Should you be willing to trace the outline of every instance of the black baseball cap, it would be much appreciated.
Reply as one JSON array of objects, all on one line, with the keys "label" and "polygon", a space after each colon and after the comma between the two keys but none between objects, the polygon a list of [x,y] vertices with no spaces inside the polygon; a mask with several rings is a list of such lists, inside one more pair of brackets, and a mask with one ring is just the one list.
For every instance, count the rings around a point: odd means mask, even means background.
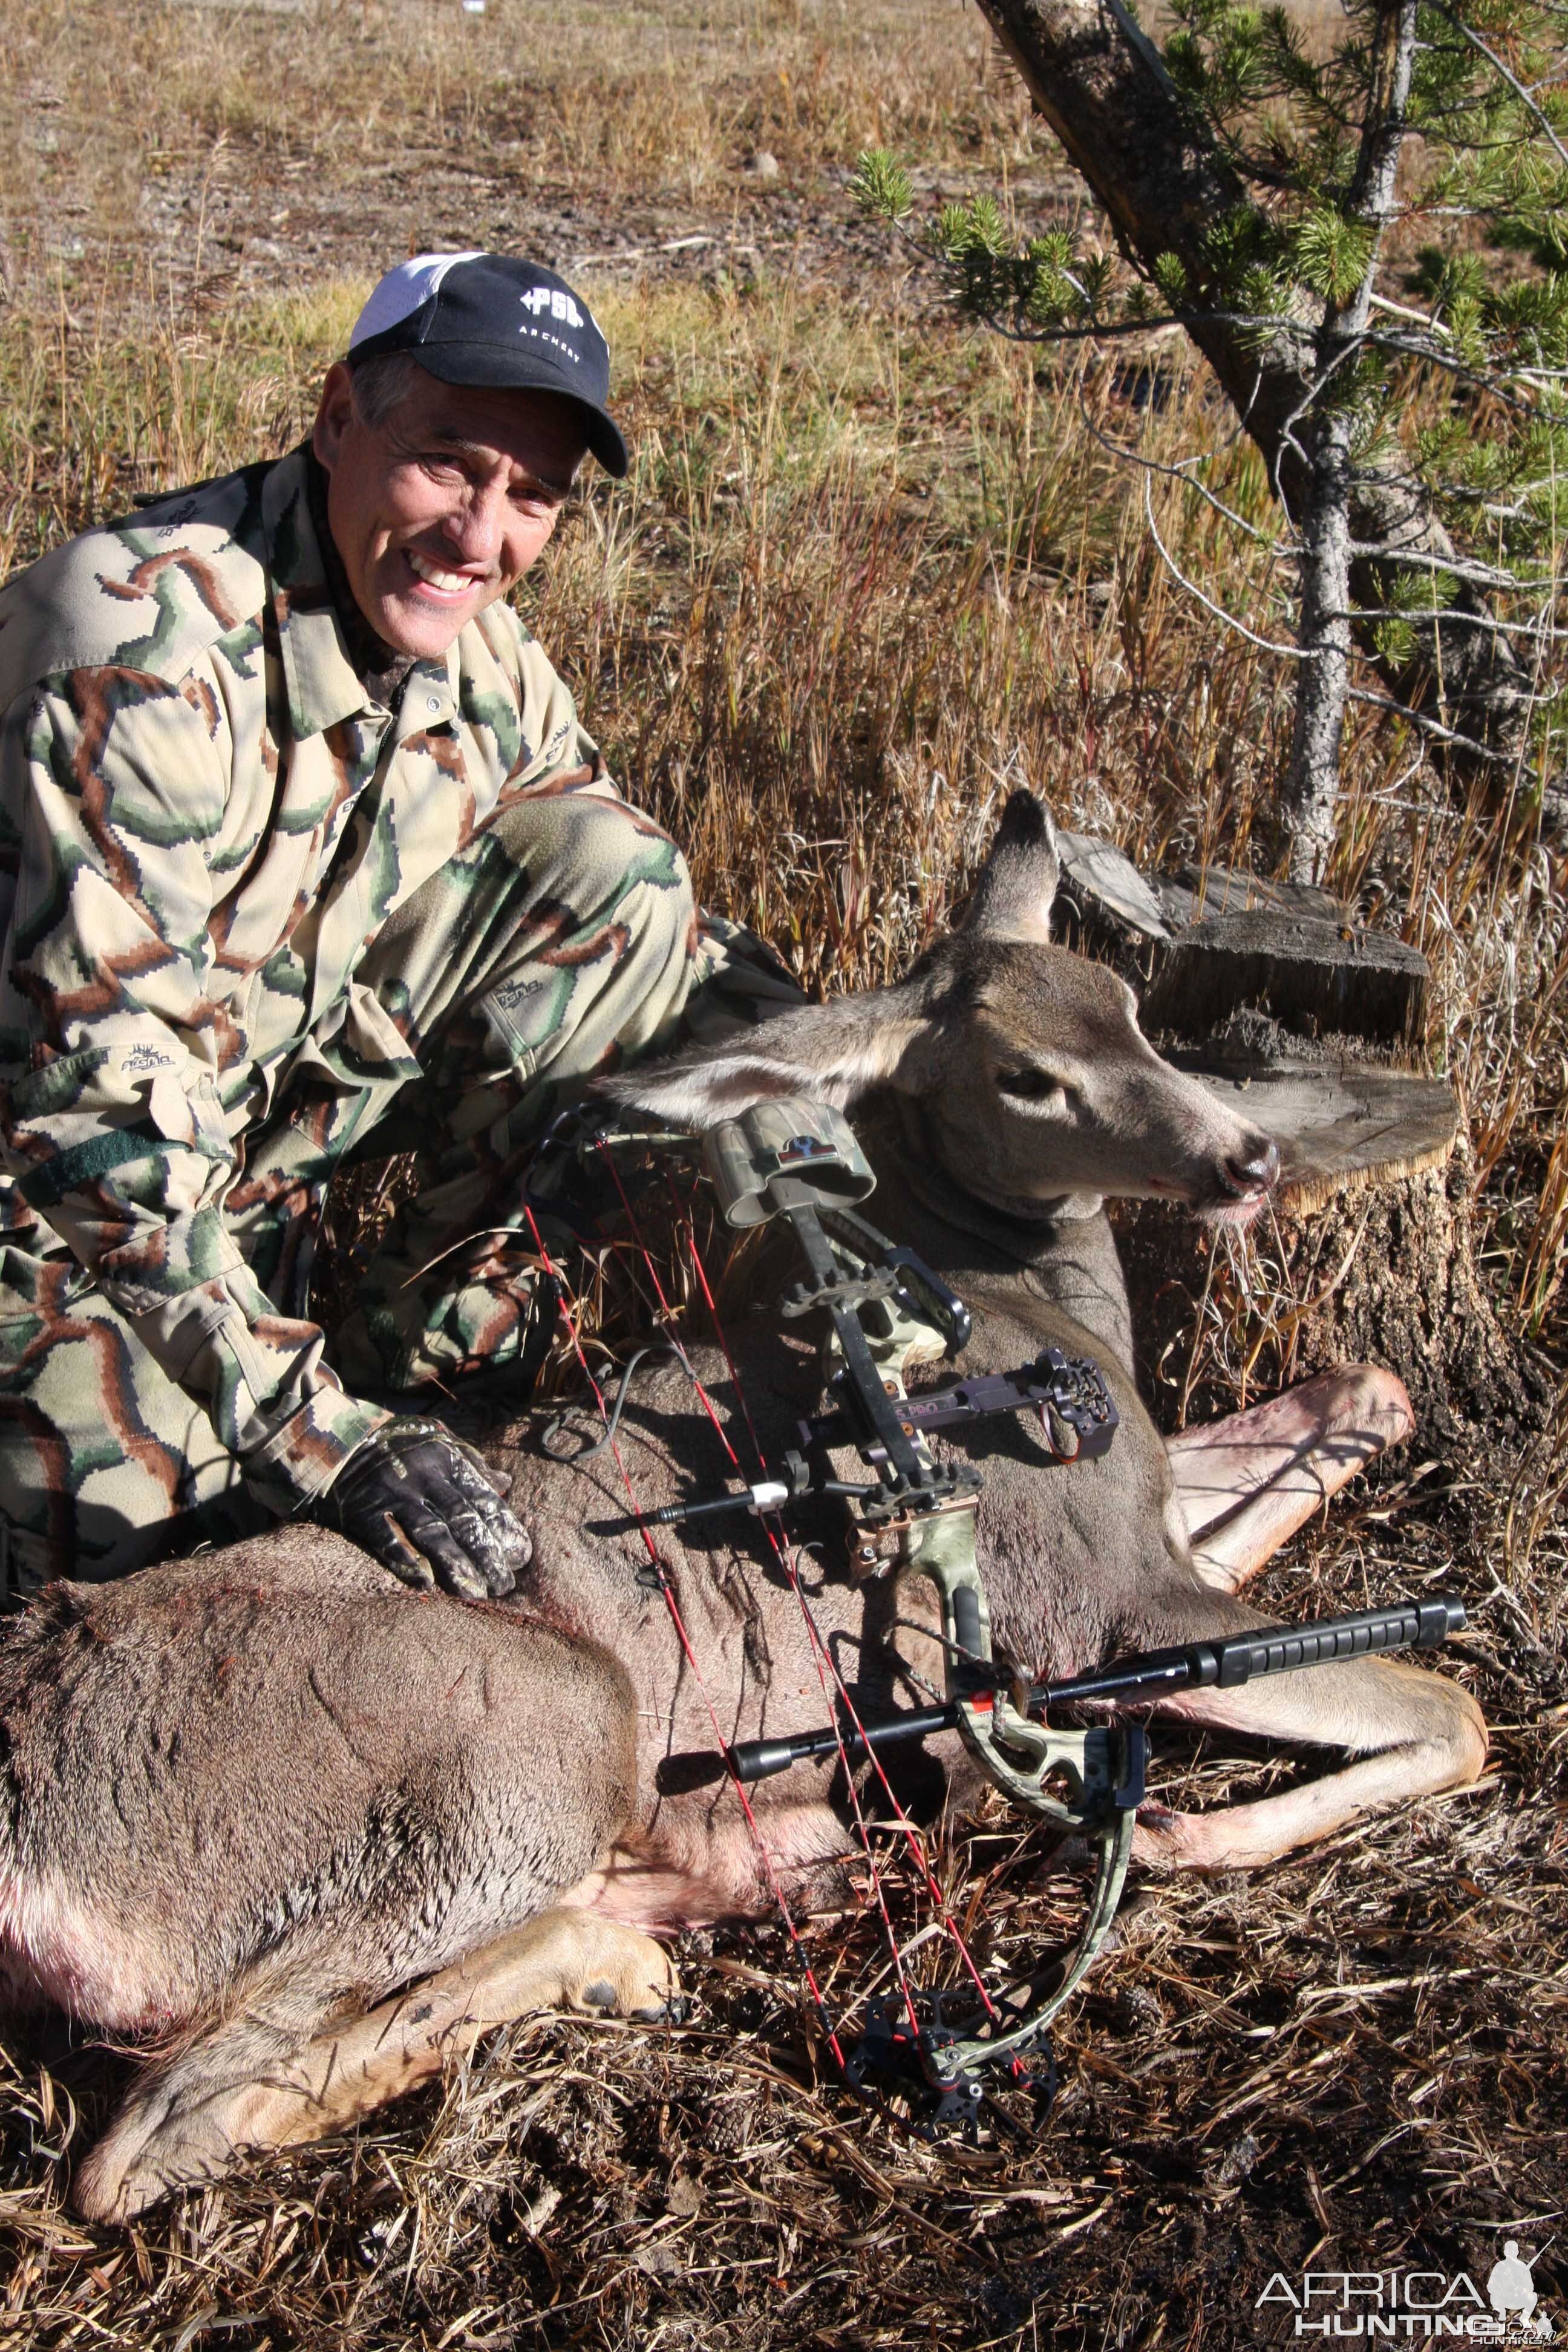
[{"label": "black baseball cap", "polygon": [[455,384],[550,391],[576,400],[585,413],[588,446],[612,477],[623,478],[629,466],[625,440],[606,407],[609,387],[609,348],[585,301],[557,275],[540,265],[491,253],[475,252],[416,256],[386,274],[372,292],[350,334],[350,361],[405,352],[439,381]]}]

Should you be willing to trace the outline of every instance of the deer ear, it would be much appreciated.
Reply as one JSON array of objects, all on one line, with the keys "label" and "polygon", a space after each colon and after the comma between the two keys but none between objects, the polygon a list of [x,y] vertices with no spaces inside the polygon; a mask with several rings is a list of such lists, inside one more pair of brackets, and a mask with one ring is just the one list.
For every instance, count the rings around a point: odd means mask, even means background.
[{"label": "deer ear", "polygon": [[842,999],[822,1007],[806,1007],[664,1060],[651,1062],[600,1083],[597,1092],[687,1131],[701,1132],[760,1101],[799,1094],[843,1110],[863,1092],[885,1084],[913,1093],[929,1084],[937,1033],[914,990],[900,987]]},{"label": "deer ear", "polygon": [[975,885],[963,929],[979,938],[1041,942],[1048,941],[1050,911],[1059,879],[1059,857],[1055,827],[1044,803],[1026,789],[1011,793],[991,850]]}]

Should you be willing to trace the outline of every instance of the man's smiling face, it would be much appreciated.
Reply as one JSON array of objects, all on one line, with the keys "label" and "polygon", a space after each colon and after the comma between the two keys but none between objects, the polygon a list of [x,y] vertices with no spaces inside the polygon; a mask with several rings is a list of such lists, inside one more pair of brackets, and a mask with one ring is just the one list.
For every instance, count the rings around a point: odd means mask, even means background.
[{"label": "man's smiling face", "polygon": [[316,455],[330,476],[328,510],[331,531],[357,604],[376,634],[396,652],[425,659],[442,657],[468,621],[510,590],[536,560],[549,539],[587,446],[583,413],[574,401],[552,393],[449,385],[412,368],[409,393],[381,423],[368,425],[355,408],[349,368],[339,362],[327,377],[311,439]]}]

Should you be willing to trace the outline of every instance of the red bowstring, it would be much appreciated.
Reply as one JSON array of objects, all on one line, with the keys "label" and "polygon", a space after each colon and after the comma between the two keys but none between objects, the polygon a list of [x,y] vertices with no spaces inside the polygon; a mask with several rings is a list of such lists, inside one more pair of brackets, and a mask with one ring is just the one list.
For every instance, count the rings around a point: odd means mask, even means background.
[{"label": "red bowstring", "polygon": [[742,1782],[734,1772],[715,1706],[689,1635],[667,1571],[636,1498],[630,1477],[611,1427],[605,1397],[588,1365],[572,1307],[576,1302],[545,1245],[531,1207],[524,1202],[524,1214],[546,1274],[555,1282],[565,1307],[565,1320],[578,1364],[592,1391],[637,1524],[645,1544],[680,1645],[710,1717],[716,1747],[725,1763],[777,1908],[799,1963],[828,2046],[841,2074],[846,2070],[846,2059],[773,1863]]},{"label": "red bowstring", "polygon": [[[897,1798],[874,1745],[865,1738],[864,1727],[830,1651],[824,1643],[798,1575],[793,1548],[784,1553],[764,1517],[762,1521],[794,1590],[808,1631],[820,1679],[830,1674],[855,1730],[859,1737],[923,1880],[939,1923],[949,1934],[988,2016],[994,2021],[998,2012],[931,1868],[921,1832]],[[695,1223],[671,1183],[670,1188],[687,1240],[689,1257],[743,1415],[761,1478],[769,1477],[768,1465],[719,1312],[696,1238]],[[840,1754],[863,1838],[864,1825],[837,1711],[828,1699]],[[901,1987],[909,2001],[898,1945],[889,1925],[889,1942]]]},{"label": "red bowstring", "polygon": [[[759,1524],[798,1601],[806,1627],[826,1707],[832,1716],[861,1847],[867,1860],[874,1899],[882,1923],[892,1966],[912,2032],[920,2032],[919,2020],[900,1946],[849,1761],[845,1738],[833,1704],[827,1679],[829,1671],[837,1680],[800,1582],[793,1550],[782,1549],[767,1514],[758,1512]],[[667,1320],[673,1318],[652,1257],[612,1153],[601,1137],[597,1146],[608,1164],[634,1237]],[[682,1361],[734,1470],[743,1476],[739,1459],[700,1378],[681,1349]],[[721,1339],[735,1391],[750,1428],[751,1417],[731,1357]],[[704,1277],[700,1277],[711,1312],[712,1299]],[[753,1451],[761,1457],[753,1427],[752,1433]]]}]

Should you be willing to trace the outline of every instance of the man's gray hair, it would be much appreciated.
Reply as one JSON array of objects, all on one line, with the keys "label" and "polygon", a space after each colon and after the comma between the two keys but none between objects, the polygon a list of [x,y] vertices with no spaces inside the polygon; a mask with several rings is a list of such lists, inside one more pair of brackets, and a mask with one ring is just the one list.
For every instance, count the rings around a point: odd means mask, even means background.
[{"label": "man's gray hair", "polygon": [[356,361],[352,356],[348,359],[354,411],[360,422],[372,431],[381,428],[415,391],[417,379],[426,373],[409,353],[392,352]]}]

